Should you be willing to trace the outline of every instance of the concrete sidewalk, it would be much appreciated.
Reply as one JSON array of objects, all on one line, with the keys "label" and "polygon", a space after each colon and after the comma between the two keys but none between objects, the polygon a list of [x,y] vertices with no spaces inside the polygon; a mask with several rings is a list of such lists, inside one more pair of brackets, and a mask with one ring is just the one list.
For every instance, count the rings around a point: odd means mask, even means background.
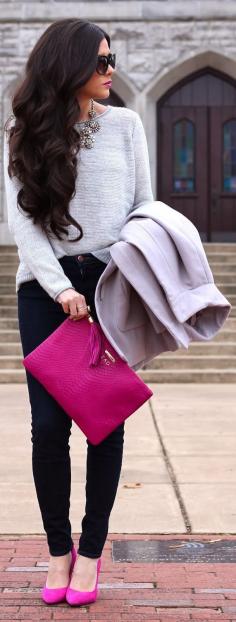
[{"label": "concrete sidewalk", "polygon": [[[212,385],[204,384],[152,384],[153,395],[152,400],[125,421],[125,440],[122,470],[117,494],[110,520],[110,533],[236,533],[236,387],[231,384]],[[31,469],[31,416],[26,385],[0,385],[0,400],[1,406],[0,429],[1,446],[0,459],[0,493],[1,501],[0,534],[39,534],[43,533]],[[70,445],[72,466],[71,522],[73,530],[79,532],[84,511],[85,493],[86,440],[82,433],[73,422]]]}]

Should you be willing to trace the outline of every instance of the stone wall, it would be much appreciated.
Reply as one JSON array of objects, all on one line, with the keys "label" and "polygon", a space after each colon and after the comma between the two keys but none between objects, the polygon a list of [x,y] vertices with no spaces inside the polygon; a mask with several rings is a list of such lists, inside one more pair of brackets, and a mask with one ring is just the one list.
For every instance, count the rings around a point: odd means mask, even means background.
[{"label": "stone wall", "polygon": [[[127,106],[137,110],[142,117],[148,140],[152,180],[154,194],[158,195],[156,184],[157,152],[156,147],[156,102],[163,93],[185,75],[207,65],[220,69],[236,78],[236,40],[235,35],[236,3],[231,1],[203,0],[182,1],[176,0],[138,0],[126,2],[124,0],[77,2],[52,1],[34,2],[18,2],[8,0],[0,3],[0,52],[1,58],[0,81],[0,116],[1,128],[10,110],[10,97],[29,53],[37,39],[52,21],[69,16],[85,18],[101,25],[111,36],[111,50],[117,54],[117,66],[113,81],[113,88],[124,101]],[[4,199],[2,165],[0,175],[1,200],[0,205],[0,244],[13,242],[6,225],[6,207]],[[2,152],[2,131],[0,140]]]}]

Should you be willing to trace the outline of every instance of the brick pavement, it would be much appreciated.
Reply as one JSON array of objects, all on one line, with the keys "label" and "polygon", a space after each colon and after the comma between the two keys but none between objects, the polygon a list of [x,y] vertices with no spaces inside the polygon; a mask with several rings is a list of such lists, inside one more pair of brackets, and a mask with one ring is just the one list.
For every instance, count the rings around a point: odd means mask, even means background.
[{"label": "brick pavement", "polygon": [[[40,590],[46,578],[48,558],[48,550],[45,535],[33,536],[0,536],[0,561],[1,565],[0,576],[1,585],[0,600],[0,622],[4,620],[13,621],[56,620],[64,622],[85,620],[89,622],[152,622],[185,622],[189,620],[195,622],[236,621],[236,563],[162,562],[158,563],[116,562],[113,555],[112,545],[115,540],[171,540],[212,540],[227,539],[236,541],[236,537],[229,534],[198,535],[176,534],[161,535],[115,534],[109,533],[102,555],[103,562],[99,582],[100,593],[96,602],[84,607],[71,607],[65,603],[54,606],[43,604],[40,595]],[[75,545],[78,541],[80,534],[73,534]]]}]

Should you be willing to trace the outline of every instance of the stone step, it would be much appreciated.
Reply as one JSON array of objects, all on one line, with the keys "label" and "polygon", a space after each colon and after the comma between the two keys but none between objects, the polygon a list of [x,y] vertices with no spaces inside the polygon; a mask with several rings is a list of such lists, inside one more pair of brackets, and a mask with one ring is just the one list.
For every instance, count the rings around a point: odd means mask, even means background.
[{"label": "stone step", "polygon": [[18,369],[0,369],[0,384],[4,384],[7,383],[11,384],[16,383],[26,383],[26,374],[24,368],[22,370]]},{"label": "stone step", "polygon": [[[227,297],[228,300],[229,296],[235,296],[235,301],[236,299],[236,281],[235,279],[235,284],[229,283],[220,283],[215,282],[216,287],[220,290],[219,291]],[[236,280],[236,275],[235,278]]]},{"label": "stone step", "polygon": [[4,329],[1,329],[0,332],[0,343],[2,344],[10,342],[15,342],[13,343],[20,342],[20,333],[18,329],[16,330],[12,330],[8,328]]},{"label": "stone step", "polygon": [[215,356],[222,355],[228,356],[228,357],[232,355],[236,356],[236,339],[229,341],[225,341],[223,336],[221,335],[222,341],[216,341],[212,340],[208,342],[197,342],[190,343],[188,350],[181,348],[175,351],[166,352],[159,355],[159,357],[165,356],[171,358],[176,356],[181,357],[189,356],[191,357],[200,356],[207,357],[211,355]]},{"label": "stone step", "polygon": [[212,270],[214,277],[215,280],[219,275],[224,277],[225,274],[236,275],[236,262],[234,263],[222,263],[224,262],[211,263],[209,262],[211,270]]},{"label": "stone step", "polygon": [[0,292],[0,307],[5,306],[16,306],[17,304],[17,298],[16,294],[12,294],[6,293],[8,294],[1,294]]},{"label": "stone step", "polygon": [[226,252],[236,252],[236,242],[202,242],[203,246],[206,252],[210,250],[212,252],[217,252],[221,251]]},{"label": "stone step", "polygon": [[0,356],[6,355],[10,355],[12,356],[16,355],[20,356],[19,355],[23,357],[22,348],[21,344],[19,341],[18,343],[14,342],[9,342],[1,343],[0,341]]},{"label": "stone step", "polygon": [[[232,355],[228,356],[220,355],[216,356],[207,354],[206,356],[200,355],[191,355],[193,354],[177,356],[173,353],[171,357],[166,355],[164,353],[159,356],[154,358],[153,361],[146,365],[143,369],[157,369],[155,370],[168,369],[173,370],[177,369],[179,370],[188,368],[189,370],[198,369],[206,369],[213,368],[217,370],[225,369],[223,370],[236,369],[236,356]],[[0,367],[2,366],[0,361]]]},{"label": "stone step", "polygon": [[15,282],[13,285],[13,283],[9,285],[9,284],[2,285],[0,279],[0,295],[13,295],[15,296],[15,300],[17,300],[16,290],[15,287]]},{"label": "stone step", "polygon": [[6,306],[1,305],[0,308],[0,318],[8,317],[11,318],[17,318],[18,316],[18,310],[17,306],[10,306],[4,305]]},{"label": "stone step", "polygon": [[17,255],[17,249],[16,245],[0,245],[0,254],[16,253]]},{"label": "stone step", "polygon": [[22,356],[16,355],[0,355],[0,369],[21,369],[22,367]]},{"label": "stone step", "polygon": [[236,262],[236,253],[216,253],[208,252],[207,254],[206,252],[208,263],[212,266],[219,263],[224,265],[224,264],[228,265],[233,264]]},{"label": "stone step", "polygon": [[211,267],[216,266],[219,264],[221,266],[229,266],[233,265],[234,266],[236,262],[236,254],[230,253],[226,254],[212,253],[207,253],[207,260],[210,266]]},{"label": "stone step", "polygon": [[16,280],[15,274],[1,274],[0,279],[1,285],[6,285],[15,286]]},{"label": "stone step", "polygon": [[[147,383],[155,383],[159,384],[164,383],[232,383],[236,384],[236,368],[231,370],[201,369],[189,370],[189,368],[178,370],[154,370],[150,369],[146,370],[140,370],[138,373],[143,380]],[[0,379],[1,377],[1,371],[0,373]]]},{"label": "stone step", "polygon": [[[211,341],[211,343],[215,343],[219,342],[226,343],[230,342],[232,343],[236,343],[236,330],[232,329],[228,331],[228,326],[226,321],[223,328],[215,335]],[[198,343],[192,342],[194,343],[189,345],[198,345]],[[227,325],[227,326],[226,330],[224,327]],[[208,344],[210,343],[209,341]]]},{"label": "stone step", "polygon": [[14,275],[15,277],[16,271],[16,266],[12,263],[0,263],[0,277],[1,279],[1,275]]},{"label": "stone step", "polygon": [[19,264],[19,257],[17,253],[3,253],[2,255],[0,250],[0,264],[4,264],[7,265],[12,264],[16,266]]},{"label": "stone step", "polygon": [[1,334],[1,330],[6,329],[10,329],[10,330],[14,329],[18,329],[19,327],[18,319],[16,318],[9,318],[3,317],[3,319],[0,315],[0,332]]},{"label": "stone step", "polygon": [[216,283],[217,287],[220,287],[221,284],[226,285],[231,285],[231,286],[236,284],[236,270],[235,273],[229,273],[229,272],[213,274],[215,285]]}]

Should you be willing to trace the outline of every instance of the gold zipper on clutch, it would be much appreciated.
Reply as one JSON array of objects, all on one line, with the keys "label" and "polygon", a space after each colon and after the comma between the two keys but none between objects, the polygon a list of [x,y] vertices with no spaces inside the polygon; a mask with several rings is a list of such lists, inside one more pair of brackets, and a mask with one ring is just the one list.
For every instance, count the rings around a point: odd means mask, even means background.
[{"label": "gold zipper on clutch", "polygon": [[112,362],[115,362],[115,359],[108,350],[105,350],[105,352]]}]

